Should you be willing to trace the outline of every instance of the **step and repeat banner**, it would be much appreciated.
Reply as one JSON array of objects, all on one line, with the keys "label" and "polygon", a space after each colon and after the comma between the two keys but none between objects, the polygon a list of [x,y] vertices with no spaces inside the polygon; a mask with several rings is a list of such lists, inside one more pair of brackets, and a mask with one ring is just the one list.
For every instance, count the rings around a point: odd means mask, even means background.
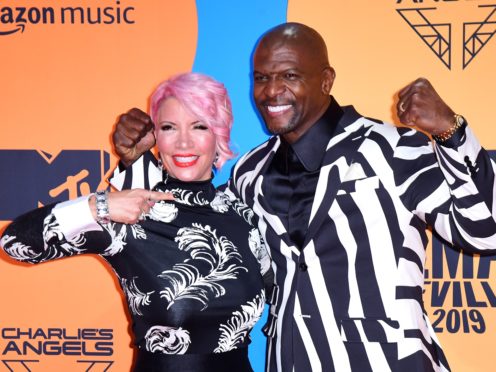
[{"label": "step and repeat banner", "polygon": [[[321,32],[328,45],[330,60],[337,73],[333,94],[342,105],[353,104],[361,114],[398,123],[394,112],[397,91],[419,76],[428,78],[447,103],[466,118],[486,149],[496,150],[496,130],[494,124],[494,90],[496,83],[496,0],[384,0],[380,1],[296,0],[282,1],[174,0],[5,0],[0,2],[0,124],[0,228],[18,215],[41,205],[74,198],[108,186],[105,181],[117,161],[109,140],[117,116],[134,106],[146,110],[149,95],[158,83],[174,73],[192,70],[209,74],[224,82],[232,97],[235,120],[232,139],[239,155],[268,138],[252,104],[250,78],[253,47],[264,30],[286,21],[304,22]],[[124,298],[111,269],[98,256],[80,256],[37,265],[18,264],[0,252],[0,371],[129,371],[133,361],[132,336]],[[496,335],[496,270],[493,257],[470,256],[446,247],[433,238],[426,267],[424,303],[453,371],[493,371],[491,354]],[[263,371],[265,347],[260,329],[263,319],[253,333],[250,356],[255,372]],[[217,185],[227,180],[232,161],[215,178]]]}]

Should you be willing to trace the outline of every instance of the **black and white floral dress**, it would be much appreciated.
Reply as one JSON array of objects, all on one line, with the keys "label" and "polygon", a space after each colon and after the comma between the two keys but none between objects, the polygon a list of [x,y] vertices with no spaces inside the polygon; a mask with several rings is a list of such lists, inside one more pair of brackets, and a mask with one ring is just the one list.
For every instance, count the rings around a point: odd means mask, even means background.
[{"label": "black and white floral dress", "polygon": [[34,263],[85,253],[97,253],[110,264],[118,277],[132,316],[135,341],[138,349],[134,371],[251,371],[246,350],[250,341],[248,335],[264,310],[265,296],[263,275],[270,271],[270,261],[259,233],[252,222],[253,212],[239,200],[230,198],[222,192],[216,190],[210,181],[185,183],[171,178],[166,183],[160,182],[154,189],[161,191],[172,191],[176,201],[163,201],[156,203],[144,220],[134,225],[110,223],[101,231],[86,231],[68,241],[60,231],[59,224],[52,211],[53,205],[44,207],[20,216],[8,226],[2,237],[1,244],[6,252],[16,260]]}]

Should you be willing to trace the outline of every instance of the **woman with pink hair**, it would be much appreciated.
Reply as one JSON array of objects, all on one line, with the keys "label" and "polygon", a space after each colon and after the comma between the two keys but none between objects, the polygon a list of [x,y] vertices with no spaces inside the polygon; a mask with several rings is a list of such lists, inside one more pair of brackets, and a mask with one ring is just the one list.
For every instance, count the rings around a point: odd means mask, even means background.
[{"label": "woman with pink hair", "polygon": [[[265,283],[270,281],[270,261],[261,237],[252,220],[253,212],[232,195],[215,189],[211,182],[213,169],[218,169],[234,155],[230,147],[230,133],[233,120],[230,101],[224,86],[208,76],[195,73],[185,73],[161,82],[150,98],[150,113],[155,129],[148,134],[156,143],[159,154],[159,167],[145,171],[145,182],[153,191],[138,189],[113,192],[99,191],[94,195],[37,209],[17,218],[5,230],[1,243],[7,254],[20,261],[38,263],[58,258],[87,253],[98,253],[113,267],[127,300],[137,350],[134,371],[151,371],[240,372],[252,370],[247,355],[249,333],[262,314],[265,302]],[[134,185],[125,184],[130,178],[119,179],[118,169],[113,180],[126,189]],[[139,109],[126,115],[139,115]]]}]

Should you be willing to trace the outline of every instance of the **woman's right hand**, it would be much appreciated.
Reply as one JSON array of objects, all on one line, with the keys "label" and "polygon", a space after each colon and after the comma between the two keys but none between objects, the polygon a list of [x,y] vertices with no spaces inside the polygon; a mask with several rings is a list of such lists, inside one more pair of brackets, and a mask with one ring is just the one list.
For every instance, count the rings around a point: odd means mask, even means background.
[{"label": "woman's right hand", "polygon": [[[108,207],[111,221],[127,224],[135,224],[141,219],[142,215],[148,213],[151,207],[159,200],[175,200],[171,193],[151,191],[143,189],[132,189],[130,190],[116,191],[108,193]],[[89,200],[90,208],[96,221],[96,199],[93,195]]]}]

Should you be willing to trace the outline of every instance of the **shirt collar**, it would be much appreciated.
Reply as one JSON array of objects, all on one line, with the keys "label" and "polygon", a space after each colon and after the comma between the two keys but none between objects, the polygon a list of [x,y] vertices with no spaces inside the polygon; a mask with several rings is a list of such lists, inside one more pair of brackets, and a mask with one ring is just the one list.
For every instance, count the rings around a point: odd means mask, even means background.
[{"label": "shirt collar", "polygon": [[343,110],[334,98],[331,95],[331,102],[328,108],[318,121],[294,143],[290,145],[298,158],[306,170],[311,172],[319,169],[326,151],[327,145],[333,136],[339,121],[343,115]]}]

